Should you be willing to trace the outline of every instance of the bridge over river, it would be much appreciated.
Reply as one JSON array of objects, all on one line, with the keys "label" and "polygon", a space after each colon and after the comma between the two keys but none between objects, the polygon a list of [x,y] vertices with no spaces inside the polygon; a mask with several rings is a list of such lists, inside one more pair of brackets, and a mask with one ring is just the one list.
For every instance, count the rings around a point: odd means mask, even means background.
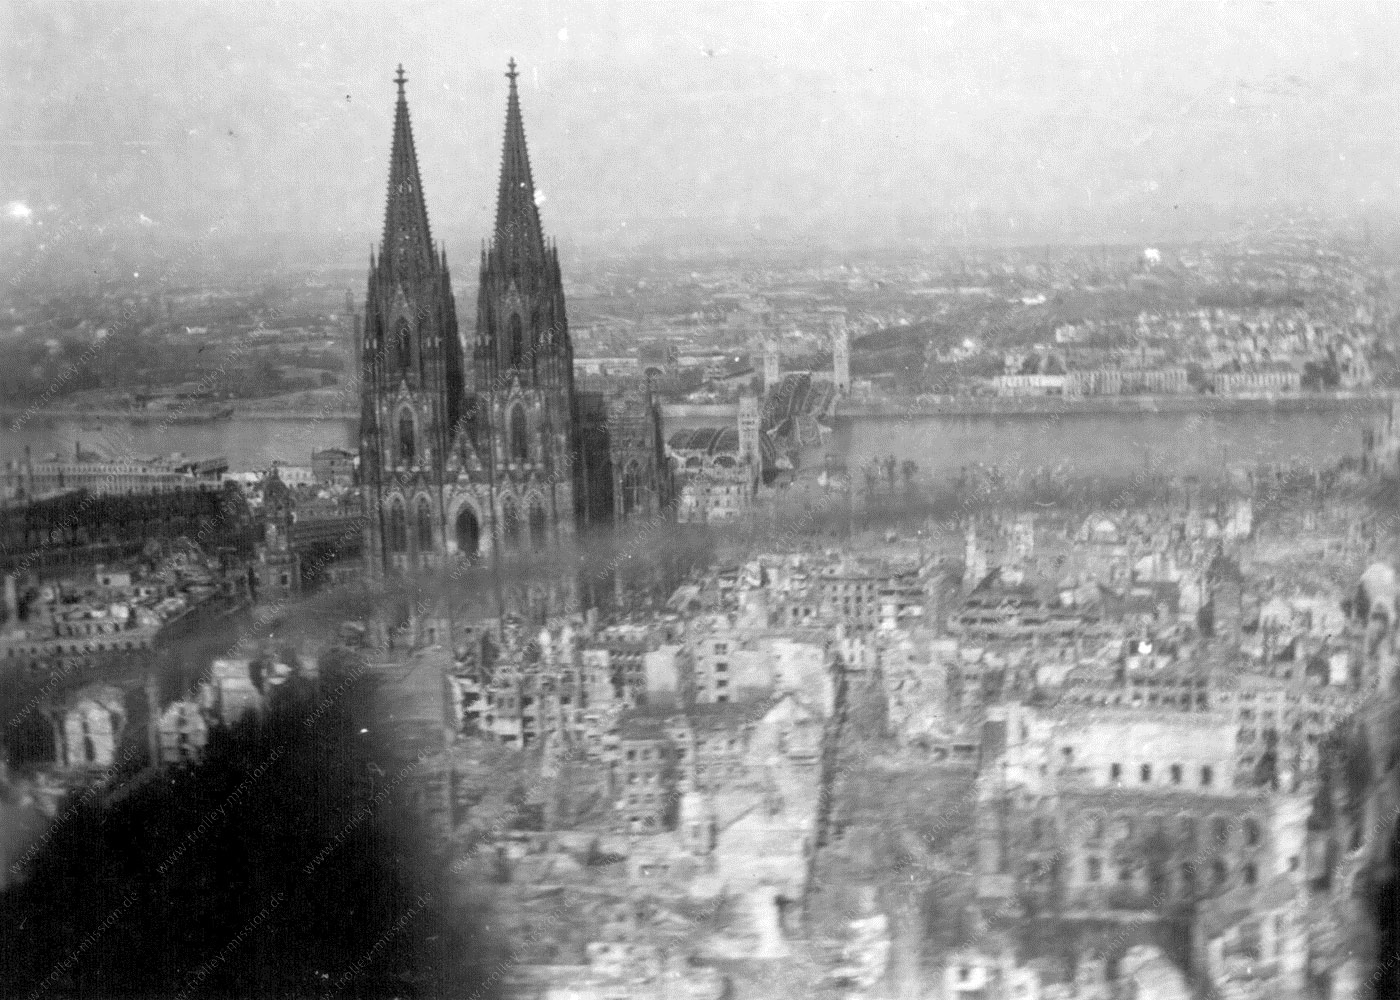
[{"label": "bridge over river", "polygon": [[[1333,467],[1342,457],[1359,455],[1362,429],[1371,425],[1391,404],[1392,394],[1359,392],[1266,397],[1154,396],[1056,398],[936,397],[867,401],[838,400],[823,420],[834,430],[824,449],[853,467],[887,456],[914,461],[924,475],[949,476],[972,464],[995,465],[1010,471],[1058,470],[1070,476],[1104,476],[1149,468],[1159,474],[1213,476],[1229,469],[1269,464]],[[667,429],[724,425],[738,419],[736,406],[680,404],[665,407]]]}]

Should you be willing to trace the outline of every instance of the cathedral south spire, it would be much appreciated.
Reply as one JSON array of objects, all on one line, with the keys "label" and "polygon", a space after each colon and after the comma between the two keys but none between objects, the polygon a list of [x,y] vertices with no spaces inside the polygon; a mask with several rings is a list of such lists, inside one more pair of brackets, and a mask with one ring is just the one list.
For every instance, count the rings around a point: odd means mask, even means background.
[{"label": "cathedral south spire", "polygon": [[516,62],[511,58],[507,74],[509,87],[494,237],[495,246],[508,258],[517,259],[543,260],[545,251],[535,189],[531,172],[518,92]]},{"label": "cathedral south spire", "polygon": [[477,405],[491,431],[486,449],[498,495],[499,552],[522,547],[545,549],[572,535],[575,522],[576,475],[578,470],[573,368],[562,283],[557,261],[544,242],[527,148],[517,85],[517,67],[512,59],[506,74],[509,83],[495,228],[481,265],[474,364]]},{"label": "cathedral south spire", "polygon": [[509,82],[495,227],[482,263],[475,359],[477,393],[484,396],[503,390],[512,379],[527,389],[553,389],[570,398],[573,390],[572,352],[567,327],[562,281],[555,251],[544,240],[526,141],[518,90],[516,64],[512,58],[506,76]]}]

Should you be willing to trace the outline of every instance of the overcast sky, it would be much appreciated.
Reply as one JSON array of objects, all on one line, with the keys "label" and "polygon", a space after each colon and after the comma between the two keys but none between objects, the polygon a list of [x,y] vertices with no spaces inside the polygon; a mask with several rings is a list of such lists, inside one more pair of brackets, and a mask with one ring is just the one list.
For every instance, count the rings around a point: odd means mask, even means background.
[{"label": "overcast sky", "polygon": [[1065,232],[1107,219],[1148,235],[1183,212],[1310,210],[1339,216],[1400,206],[1400,72],[1396,72],[1397,5],[1168,5],[602,4],[0,4],[1,201],[8,241],[31,238],[37,221],[230,234],[295,228],[366,239],[381,223],[397,64],[402,60],[434,234],[473,250],[485,232],[495,188],[509,55],[520,61],[524,119],[547,230],[576,246],[659,220],[860,232],[915,218],[953,234],[988,224]]}]

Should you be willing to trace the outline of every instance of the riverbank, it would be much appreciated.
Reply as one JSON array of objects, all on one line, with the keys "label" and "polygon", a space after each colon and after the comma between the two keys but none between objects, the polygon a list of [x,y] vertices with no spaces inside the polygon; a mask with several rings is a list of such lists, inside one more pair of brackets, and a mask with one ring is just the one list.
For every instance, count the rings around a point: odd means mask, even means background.
[{"label": "riverbank", "polygon": [[[1347,391],[1219,396],[1212,394],[1132,395],[1120,396],[950,396],[837,402],[832,417],[836,419],[904,419],[910,417],[979,417],[1141,414],[1323,413],[1349,411],[1381,411],[1400,395],[1387,389]],[[151,411],[109,410],[52,407],[36,410],[0,406],[0,419],[7,421],[38,418],[88,421],[121,420],[144,423],[205,423],[224,419],[281,421],[304,420],[355,420],[360,416],[358,409],[315,405],[287,408],[273,407],[258,401],[246,401],[234,405],[232,417],[181,415]],[[666,420],[695,425],[698,421],[724,425],[737,418],[737,404],[679,404],[662,405]]]},{"label": "riverbank", "polygon": [[278,420],[294,420],[298,419],[315,420],[319,419],[334,420],[358,420],[361,414],[357,409],[310,407],[294,410],[246,409],[239,407],[234,416],[239,419]]},{"label": "riverbank", "polygon": [[358,409],[316,407],[312,406],[293,409],[271,409],[251,401],[234,407],[231,415],[180,414],[176,412],[48,407],[41,409],[0,407],[0,423],[8,424],[18,420],[26,421],[33,419],[83,421],[121,420],[136,423],[161,423],[172,424],[217,423],[229,420],[299,420],[330,419],[341,420],[358,419],[360,415]]}]

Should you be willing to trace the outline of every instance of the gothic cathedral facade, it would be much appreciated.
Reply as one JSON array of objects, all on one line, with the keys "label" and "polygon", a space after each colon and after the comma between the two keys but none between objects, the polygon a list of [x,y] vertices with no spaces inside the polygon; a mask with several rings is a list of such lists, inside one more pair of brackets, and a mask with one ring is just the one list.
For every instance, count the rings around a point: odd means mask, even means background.
[{"label": "gothic cathedral facade", "polygon": [[508,559],[514,553],[549,551],[565,544],[581,530],[604,527],[632,517],[668,517],[674,503],[658,401],[647,386],[610,397],[577,391],[557,246],[544,238],[535,196],[512,60],[494,232],[481,257],[474,343],[467,371],[445,251],[432,240],[400,67],[383,238],[378,256],[371,255],[361,348],[360,484],[366,519],[365,554],[371,576],[401,575],[454,560]]}]

